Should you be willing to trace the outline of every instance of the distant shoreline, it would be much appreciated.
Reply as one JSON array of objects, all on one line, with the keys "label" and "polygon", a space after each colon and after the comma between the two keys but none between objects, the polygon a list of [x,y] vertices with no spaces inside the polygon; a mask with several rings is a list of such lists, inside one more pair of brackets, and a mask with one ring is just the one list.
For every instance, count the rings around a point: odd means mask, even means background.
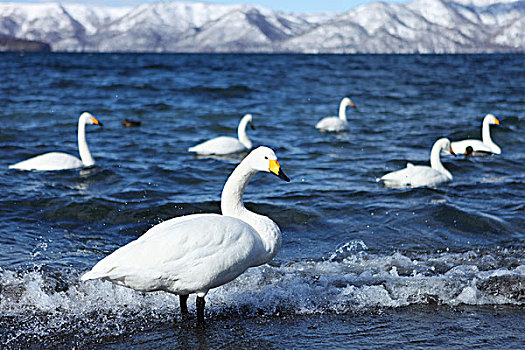
[{"label": "distant shoreline", "polygon": [[0,50],[0,54],[25,53],[60,55],[160,55],[158,56],[167,55],[225,55],[238,56],[246,55],[261,56],[290,56],[294,55],[303,56],[384,56],[468,56],[509,55],[525,55],[525,52],[486,52],[472,53],[468,52],[462,53],[314,53],[292,52],[206,52],[117,52],[81,52],[59,51],[48,51],[44,50],[40,51],[36,50]]},{"label": "distant shoreline", "polygon": [[42,42],[9,37],[5,36],[0,36],[0,52],[35,52],[48,53],[52,52],[51,47],[49,44]]}]

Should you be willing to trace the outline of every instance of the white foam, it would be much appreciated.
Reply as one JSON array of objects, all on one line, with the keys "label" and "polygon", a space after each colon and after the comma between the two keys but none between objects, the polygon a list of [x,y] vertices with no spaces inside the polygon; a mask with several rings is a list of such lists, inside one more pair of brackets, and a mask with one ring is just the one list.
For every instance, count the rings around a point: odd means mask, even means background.
[{"label": "white foam", "polygon": [[[434,303],[453,306],[464,304],[471,305],[523,305],[522,293],[525,276],[525,264],[514,267],[500,266],[515,258],[502,251],[482,254],[478,252],[425,254],[410,256],[397,252],[387,255],[377,255],[361,250],[340,260],[300,261],[288,263],[280,267],[266,266],[250,269],[233,282],[213,290],[208,294],[206,312],[211,318],[215,315],[251,317],[258,315],[306,315],[331,313],[344,314],[362,310],[382,308],[397,308],[411,305]],[[50,327],[69,327],[80,320],[88,324],[83,327],[105,327],[110,324],[116,334],[120,334],[122,325],[137,317],[141,320],[176,318],[179,314],[177,297],[165,293],[141,293],[103,281],[79,282],[80,271],[72,271],[56,276],[40,271],[19,273],[5,269],[0,271],[1,290],[0,311],[3,315],[31,319],[32,329],[17,329],[17,332],[48,332]],[[189,312],[195,312],[194,297],[190,297]],[[46,315],[38,320],[32,320],[36,315]],[[341,249],[339,253],[345,255],[346,249]]]}]

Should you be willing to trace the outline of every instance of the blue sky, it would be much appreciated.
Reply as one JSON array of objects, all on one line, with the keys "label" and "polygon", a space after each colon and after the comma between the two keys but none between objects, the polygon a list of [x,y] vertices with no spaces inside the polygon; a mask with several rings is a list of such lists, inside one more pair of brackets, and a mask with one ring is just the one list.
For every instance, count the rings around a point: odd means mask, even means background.
[{"label": "blue sky", "polygon": [[[273,9],[278,10],[298,12],[339,12],[346,11],[367,3],[377,2],[377,0],[209,0],[205,2],[220,4],[237,4],[241,3],[252,4],[256,4]],[[97,5],[116,6],[135,6],[139,4],[155,2],[152,0],[76,0],[51,0],[47,1],[35,0],[9,0],[6,2],[22,2],[26,3],[43,2],[56,2],[67,3],[67,2]],[[410,0],[384,0],[384,2],[397,3],[405,3]]]}]

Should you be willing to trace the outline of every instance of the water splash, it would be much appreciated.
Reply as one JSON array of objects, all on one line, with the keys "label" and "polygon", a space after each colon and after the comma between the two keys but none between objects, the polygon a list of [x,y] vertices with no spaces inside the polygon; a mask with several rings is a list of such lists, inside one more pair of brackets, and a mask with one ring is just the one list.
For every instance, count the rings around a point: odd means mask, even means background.
[{"label": "water splash", "polygon": [[[265,266],[251,269],[229,284],[210,291],[207,298],[207,317],[251,318],[249,317],[343,314],[372,310],[430,304],[456,306],[461,305],[525,305],[525,266],[520,256],[506,249],[483,252],[416,254],[395,252],[389,255],[380,255],[367,252],[365,243],[358,240],[346,243],[336,249],[328,259],[299,261],[279,266]],[[104,281],[79,282],[80,271],[72,269],[58,273],[41,268],[27,271],[0,270],[0,308],[2,328],[1,341],[7,344],[34,337],[59,337],[63,335],[96,337],[100,334],[118,336],[157,324],[177,322],[179,315],[177,298],[167,293],[141,293]],[[195,312],[193,296],[189,304],[190,312]]]},{"label": "water splash", "polygon": [[336,249],[330,256],[327,260],[332,261],[342,259],[346,256],[353,254],[360,251],[364,251],[368,249],[366,245],[363,240],[352,240],[345,243]]}]

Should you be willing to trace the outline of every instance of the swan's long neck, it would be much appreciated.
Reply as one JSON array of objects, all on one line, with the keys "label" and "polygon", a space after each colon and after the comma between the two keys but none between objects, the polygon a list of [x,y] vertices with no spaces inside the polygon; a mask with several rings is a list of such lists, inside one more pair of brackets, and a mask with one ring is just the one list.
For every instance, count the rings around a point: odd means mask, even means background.
[{"label": "swan's long neck", "polygon": [[501,149],[492,141],[490,133],[490,121],[486,119],[484,119],[482,127],[482,140],[485,145],[489,146],[490,149],[496,153],[500,153]]},{"label": "swan's long neck", "polygon": [[224,186],[221,197],[221,210],[223,215],[231,216],[241,218],[247,213],[251,213],[244,207],[243,200],[243,196],[246,186],[255,174],[257,171],[252,170],[242,161],[235,169],[230,176]]},{"label": "swan's long neck", "polygon": [[453,178],[452,174],[443,166],[440,160],[440,154],[442,149],[445,149],[441,143],[437,142],[436,142],[432,148],[431,153],[430,160],[431,168],[432,168],[446,175],[449,179]]},{"label": "swan's long neck", "polygon": [[238,127],[238,138],[239,140],[246,148],[251,149],[252,147],[252,143],[249,139],[246,132],[246,128],[249,121],[248,118],[243,118],[239,124]]},{"label": "swan's long neck", "polygon": [[78,129],[78,147],[81,160],[83,164],[87,167],[91,166],[95,164],[95,162],[89,150],[86,139],[85,126],[85,122],[83,118],[79,118]]},{"label": "swan's long neck", "polygon": [[339,110],[339,118],[342,120],[347,121],[346,111],[346,107],[350,105],[345,101],[343,101],[340,103]]},{"label": "swan's long neck", "polygon": [[265,216],[254,213],[245,208],[243,202],[243,196],[245,188],[257,171],[253,170],[247,163],[245,158],[245,161],[241,162],[226,181],[221,197],[221,210],[223,215],[237,218],[245,222],[254,228],[259,235],[263,244],[266,253],[261,257],[260,261],[256,262],[253,266],[256,266],[265,263],[270,260],[276,255],[280,248],[282,239],[281,233],[278,227],[272,220]]}]

